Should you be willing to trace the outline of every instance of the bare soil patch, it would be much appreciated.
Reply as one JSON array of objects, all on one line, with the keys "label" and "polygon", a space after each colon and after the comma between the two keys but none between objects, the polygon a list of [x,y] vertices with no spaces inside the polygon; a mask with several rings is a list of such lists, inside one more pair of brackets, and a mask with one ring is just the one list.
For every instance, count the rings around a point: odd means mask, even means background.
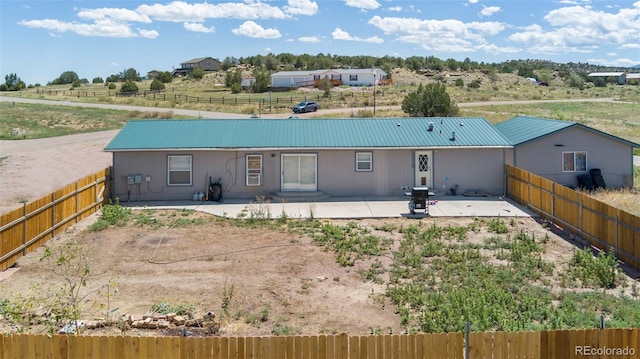
[{"label": "bare soil patch", "polygon": [[[83,221],[46,245],[52,249],[73,238],[81,243],[89,257],[91,272],[86,290],[96,289],[114,279],[119,293],[108,301],[105,295],[94,297],[95,302],[108,305],[104,308],[86,303],[83,318],[88,320],[105,316],[110,309],[118,316],[148,313],[153,305],[162,302],[193,305],[199,315],[213,310],[221,324],[219,335],[271,335],[276,328],[288,328],[290,334],[348,333],[353,335],[384,332],[401,333],[403,329],[395,307],[385,295],[385,283],[366,282],[357,269],[368,269],[372,260],[358,261],[354,267],[343,267],[336,263],[335,253],[314,243],[309,236],[280,229],[238,227],[228,220],[197,212],[171,211],[154,211],[158,221],[166,222],[172,218],[183,218],[190,221],[197,220],[199,224],[171,228],[164,226],[157,229],[131,224],[98,232],[89,232],[84,229],[97,219],[97,215]],[[41,248],[18,260],[16,272],[0,283],[0,300],[16,292],[26,296],[37,283],[46,286],[60,285],[61,281],[52,262],[41,260],[45,248]],[[550,239],[543,258],[563,266],[570,260],[574,243],[565,240],[561,235],[529,218],[517,219],[517,227],[539,237],[549,235]],[[421,220],[397,219],[370,219],[354,221],[357,226],[369,228],[373,234],[388,237],[398,244],[399,234],[380,230],[386,226],[398,228],[412,224],[464,226],[474,220],[465,218],[426,218]],[[148,335],[169,334],[156,330],[134,329],[129,327],[113,326],[88,332],[92,334],[121,334]],[[480,243],[490,234],[469,232],[469,241]],[[376,257],[388,266],[393,259],[387,256]],[[6,320],[0,327],[0,332],[12,331]],[[343,226],[352,221],[330,221],[334,224]],[[229,301],[224,315],[224,293]]]}]

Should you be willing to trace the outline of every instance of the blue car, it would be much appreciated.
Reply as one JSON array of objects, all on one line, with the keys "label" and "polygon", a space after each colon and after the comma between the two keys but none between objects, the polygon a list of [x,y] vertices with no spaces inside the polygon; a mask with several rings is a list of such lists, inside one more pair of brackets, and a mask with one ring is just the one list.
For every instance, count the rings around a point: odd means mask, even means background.
[{"label": "blue car", "polygon": [[300,113],[313,112],[317,111],[319,107],[317,103],[315,102],[308,101],[306,102],[302,102],[294,106],[292,109],[294,113]]}]

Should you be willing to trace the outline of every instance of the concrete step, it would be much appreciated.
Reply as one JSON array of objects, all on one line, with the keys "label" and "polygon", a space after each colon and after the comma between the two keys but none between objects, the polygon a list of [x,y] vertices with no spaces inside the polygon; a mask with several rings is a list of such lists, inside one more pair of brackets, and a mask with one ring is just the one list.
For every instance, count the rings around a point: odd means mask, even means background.
[{"label": "concrete step", "polygon": [[320,191],[280,191],[278,192],[274,192],[270,195],[272,202],[311,202],[325,200],[332,196]]}]

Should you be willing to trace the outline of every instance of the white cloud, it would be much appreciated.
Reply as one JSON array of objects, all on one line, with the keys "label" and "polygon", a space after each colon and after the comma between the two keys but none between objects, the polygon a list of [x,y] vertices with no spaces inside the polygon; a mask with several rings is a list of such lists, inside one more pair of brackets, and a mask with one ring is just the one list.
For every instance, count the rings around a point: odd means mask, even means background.
[{"label": "white cloud", "polygon": [[480,12],[480,15],[488,17],[502,10],[501,9],[501,8],[497,6],[491,6],[487,7],[483,6],[483,8]]},{"label": "white cloud", "polygon": [[478,3],[478,0],[469,0],[468,2],[471,4],[475,4]]},{"label": "white cloud", "polygon": [[150,30],[138,29],[138,33],[140,34],[140,37],[149,38],[156,38],[160,35],[159,34],[158,32],[154,30]]},{"label": "white cloud", "polygon": [[155,20],[175,22],[202,22],[207,19],[223,18],[240,19],[283,19],[287,17],[282,10],[277,7],[271,6],[261,2],[239,3],[222,3],[218,4],[200,3],[191,4],[181,1],[174,1],[167,4],[140,5],[136,11]]},{"label": "white cloud", "polygon": [[599,64],[604,66],[617,67],[629,67],[634,66],[639,64],[637,59],[634,60],[626,58],[614,59],[599,59],[595,58],[593,59],[587,59],[586,62],[593,64]]},{"label": "white cloud", "polygon": [[388,7],[387,10],[389,11],[396,12],[400,12],[402,11],[402,7],[400,6],[391,6],[393,7]]},{"label": "white cloud", "polygon": [[77,14],[78,17],[82,19],[95,21],[109,19],[120,22],[132,22],[151,23],[151,19],[145,15],[132,10],[119,8],[101,8],[99,9],[86,9],[80,10]]},{"label": "white cloud", "polygon": [[371,10],[376,9],[381,6],[380,5],[376,0],[344,0],[346,6],[357,8],[364,10]]},{"label": "white cloud", "polygon": [[205,24],[199,23],[185,22],[183,25],[185,29],[194,32],[212,33],[215,32],[215,27],[211,26],[212,27],[207,27],[203,25]]},{"label": "white cloud", "polygon": [[597,51],[603,44],[612,45],[617,45],[624,48],[634,48],[627,45],[632,44],[637,44],[640,31],[640,2],[635,2],[632,8],[620,9],[616,14],[593,10],[590,6],[572,6],[555,9],[547,13],[542,19],[551,27],[547,29],[538,24],[533,24],[509,36],[508,39],[526,46],[528,51],[536,53],[554,54],[572,52],[586,53]]},{"label": "white cloud", "polygon": [[315,15],[318,11],[318,5],[315,1],[305,0],[288,0],[288,5],[284,7],[285,12],[289,14],[298,15]]},{"label": "white cloud", "polygon": [[264,29],[263,27],[252,21],[246,21],[237,28],[232,30],[233,33],[240,36],[244,36],[253,38],[276,39],[281,37],[280,32],[276,29]]},{"label": "white cloud", "polygon": [[71,22],[65,22],[53,19],[45,19],[41,20],[22,20],[18,24],[32,28],[40,28],[59,33],[68,32],[72,32],[82,36],[97,37],[120,38],[130,38],[137,37],[156,38],[159,32],[152,30],[141,30],[135,31],[127,24],[110,20],[98,20],[91,24],[86,24]]},{"label": "white cloud", "polygon": [[382,43],[385,41],[380,38],[375,36],[367,38],[362,38],[350,35],[349,33],[339,28],[337,28],[332,32],[332,36],[334,40],[339,40],[352,41],[372,43]]},{"label": "white cloud", "polygon": [[[378,16],[373,16],[368,23],[382,30],[385,34],[394,35],[401,41],[414,44],[428,51],[457,52],[466,52],[481,51],[487,48],[488,41],[485,37],[496,35],[505,30],[505,25],[499,22],[475,22],[465,23],[461,21],[452,19],[438,20],[426,20],[414,18],[388,17],[383,18]],[[497,48],[491,51],[498,52]]]},{"label": "white cloud", "polygon": [[316,43],[317,43],[321,41],[320,37],[316,36],[308,36],[306,37],[301,37],[297,39],[301,42]]}]

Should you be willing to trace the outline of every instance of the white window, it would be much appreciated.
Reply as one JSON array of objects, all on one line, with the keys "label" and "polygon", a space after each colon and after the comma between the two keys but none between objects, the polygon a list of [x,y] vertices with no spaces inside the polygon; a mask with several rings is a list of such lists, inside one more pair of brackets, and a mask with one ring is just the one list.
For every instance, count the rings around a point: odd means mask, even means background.
[{"label": "white window", "polygon": [[372,153],[370,152],[357,152],[356,155],[356,171],[372,171]]},{"label": "white window", "polygon": [[262,155],[246,155],[246,186],[260,186],[262,182],[261,180],[262,176]]},{"label": "white window", "polygon": [[192,185],[192,155],[184,155],[178,156],[172,155],[174,156],[168,156],[168,185],[181,185],[185,186],[188,185]]},{"label": "white window", "polygon": [[352,81],[358,81],[358,75],[352,74],[350,75],[349,76],[349,80]]},{"label": "white window", "polygon": [[563,168],[563,172],[587,172],[587,152],[562,152]]}]

